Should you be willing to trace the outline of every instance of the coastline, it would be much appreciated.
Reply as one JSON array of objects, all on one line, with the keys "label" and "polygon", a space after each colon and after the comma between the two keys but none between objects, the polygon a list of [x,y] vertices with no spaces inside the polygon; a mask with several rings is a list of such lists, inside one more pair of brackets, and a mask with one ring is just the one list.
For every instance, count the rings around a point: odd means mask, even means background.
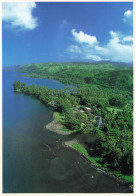
[{"label": "coastline", "polygon": [[44,126],[44,129],[47,129],[58,134],[63,135],[69,135],[73,133],[71,132],[63,131],[61,130],[63,127],[61,124],[56,121],[56,119],[52,120],[51,122]]},{"label": "coastline", "polygon": [[88,161],[90,162],[91,166],[92,167],[97,170],[97,172],[104,174],[112,178],[113,179],[114,179],[119,183],[123,185],[127,185],[130,189],[132,192],[133,190],[133,184],[113,174],[112,174],[108,171],[103,168],[98,166],[97,164],[93,163],[93,161],[92,161],[85,155],[81,152],[75,148],[74,149],[73,144],[78,144],[83,145],[76,139],[71,139],[73,140],[64,141],[63,144],[64,147],[69,147],[76,151],[76,152],[80,153],[80,155]]},{"label": "coastline", "polygon": [[[116,180],[118,183],[129,186],[130,190],[133,191],[133,184],[120,177],[113,174],[106,170],[106,169],[99,166],[91,160],[91,156],[90,158],[81,152],[77,149],[72,146],[76,144],[83,146],[82,145],[79,141],[80,140],[74,139],[71,140],[63,141],[62,144],[64,147],[68,147],[71,148],[77,152],[81,154],[80,155],[88,161],[90,162],[91,166],[99,172],[108,176]],[[44,126],[44,128],[61,135],[69,135],[73,133],[73,132],[64,131],[60,130],[64,127],[63,126],[60,121],[59,123],[59,121],[58,118],[54,117],[56,115],[53,115],[53,120],[51,122]]]}]

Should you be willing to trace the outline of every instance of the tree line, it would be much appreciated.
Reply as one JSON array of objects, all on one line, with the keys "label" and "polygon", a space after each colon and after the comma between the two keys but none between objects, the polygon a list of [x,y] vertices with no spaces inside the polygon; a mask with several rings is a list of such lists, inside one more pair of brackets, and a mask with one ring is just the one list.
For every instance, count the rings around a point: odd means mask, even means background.
[{"label": "tree line", "polygon": [[[79,87],[72,90],[63,89],[59,91],[56,89],[51,90],[46,87],[33,85],[27,86],[27,84],[17,81],[13,83],[14,91],[19,92],[36,97],[38,99],[43,103],[50,106],[54,107],[54,111],[58,112],[64,117],[63,126],[71,130],[76,131],[82,134],[96,134],[96,140],[93,149],[89,143],[87,143],[87,150],[90,155],[96,155],[102,158],[100,161],[103,167],[112,169],[113,170],[117,170],[125,174],[129,175],[133,173],[133,117],[132,112],[133,108],[132,99],[130,99],[131,95],[117,89],[112,89],[94,85],[89,86],[83,85]],[[101,128],[97,125],[98,117],[102,117],[103,124]],[[108,110],[108,106],[112,110],[110,111]]]}]

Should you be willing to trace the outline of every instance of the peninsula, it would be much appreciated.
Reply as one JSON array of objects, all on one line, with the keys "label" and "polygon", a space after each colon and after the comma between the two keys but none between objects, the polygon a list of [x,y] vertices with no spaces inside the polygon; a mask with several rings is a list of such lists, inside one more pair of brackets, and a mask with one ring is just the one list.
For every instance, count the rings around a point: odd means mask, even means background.
[{"label": "peninsula", "polygon": [[65,84],[71,85],[69,88],[60,90],[55,89],[51,90],[44,86],[36,86],[35,84],[28,86],[24,83],[17,81],[13,83],[14,91],[19,92],[36,97],[38,99],[44,104],[52,106],[54,109],[54,121],[47,125],[46,126],[47,128],[52,129],[60,134],[64,134],[65,135],[73,133],[78,133],[88,135],[95,135],[95,141],[93,147],[87,140],[83,146],[76,141],[70,145],[80,152],[98,166],[111,173],[131,183],[133,182],[133,67],[129,65],[121,63],[104,62],[92,63],[83,63],[50,63],[28,64],[15,67],[15,71],[26,73],[25,77],[31,77],[46,78],[58,80]]}]

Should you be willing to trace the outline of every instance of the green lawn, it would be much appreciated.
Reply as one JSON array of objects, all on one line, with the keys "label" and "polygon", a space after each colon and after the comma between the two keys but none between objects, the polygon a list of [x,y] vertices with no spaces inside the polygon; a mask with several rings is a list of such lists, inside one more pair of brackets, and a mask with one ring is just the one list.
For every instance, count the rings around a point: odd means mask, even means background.
[{"label": "green lawn", "polygon": [[98,165],[99,166],[101,165],[97,162],[102,159],[99,157],[93,157],[89,156],[88,152],[87,151],[81,144],[76,144],[76,143],[72,145],[72,147],[81,153],[93,163]]},{"label": "green lawn", "polygon": [[106,107],[107,111],[111,112],[115,112],[113,113],[116,114],[119,112],[122,112],[122,109],[119,109],[111,107]]},{"label": "green lawn", "polygon": [[124,175],[117,171],[110,171],[111,174],[112,172],[112,174],[121,178],[129,182],[133,183],[133,175],[127,176],[128,175]]},{"label": "green lawn", "polygon": [[76,132],[76,131],[68,129],[64,127],[60,130],[62,131],[69,132],[73,133]]}]

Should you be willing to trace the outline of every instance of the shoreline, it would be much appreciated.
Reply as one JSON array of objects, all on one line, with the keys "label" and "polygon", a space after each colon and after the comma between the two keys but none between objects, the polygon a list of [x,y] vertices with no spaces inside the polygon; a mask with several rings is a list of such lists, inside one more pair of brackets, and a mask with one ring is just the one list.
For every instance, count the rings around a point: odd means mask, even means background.
[{"label": "shoreline", "polygon": [[[83,146],[76,138],[75,139],[67,140],[68,141],[63,141],[62,144],[64,147],[68,147],[71,148],[77,152],[91,164],[91,168],[92,167],[97,170],[97,172],[104,174],[112,178],[113,179],[114,179],[119,183],[123,185],[125,185],[129,186],[130,190],[133,191],[133,183],[127,181],[113,174],[101,167],[100,167],[92,161],[86,157],[83,153],[73,147],[73,144],[79,144]],[[51,122],[46,125],[44,125],[44,129],[48,129],[48,130],[61,135],[71,135],[73,132],[62,131],[63,126],[62,124],[58,122],[58,120],[54,118]]]},{"label": "shoreline", "polygon": [[81,152],[73,147],[72,145],[74,144],[78,144],[83,145],[76,139],[71,139],[73,140],[68,140],[63,142],[63,146],[65,147],[69,147],[76,151],[77,152],[84,158],[88,161],[90,162],[91,166],[92,167],[97,170],[97,172],[104,174],[108,176],[113,179],[114,179],[119,183],[123,185],[127,185],[130,189],[132,192],[133,190],[133,184],[132,184],[129,182],[128,182],[125,180],[119,177],[114,175],[115,174],[111,174],[108,170],[107,172],[104,168],[97,166],[98,165],[94,163],[89,159]]},{"label": "shoreline", "polygon": [[73,133],[71,132],[64,131],[60,130],[64,127],[54,119],[55,120],[53,120],[49,123],[46,125],[44,125],[44,129],[48,129],[48,130],[61,135],[69,135]]}]

